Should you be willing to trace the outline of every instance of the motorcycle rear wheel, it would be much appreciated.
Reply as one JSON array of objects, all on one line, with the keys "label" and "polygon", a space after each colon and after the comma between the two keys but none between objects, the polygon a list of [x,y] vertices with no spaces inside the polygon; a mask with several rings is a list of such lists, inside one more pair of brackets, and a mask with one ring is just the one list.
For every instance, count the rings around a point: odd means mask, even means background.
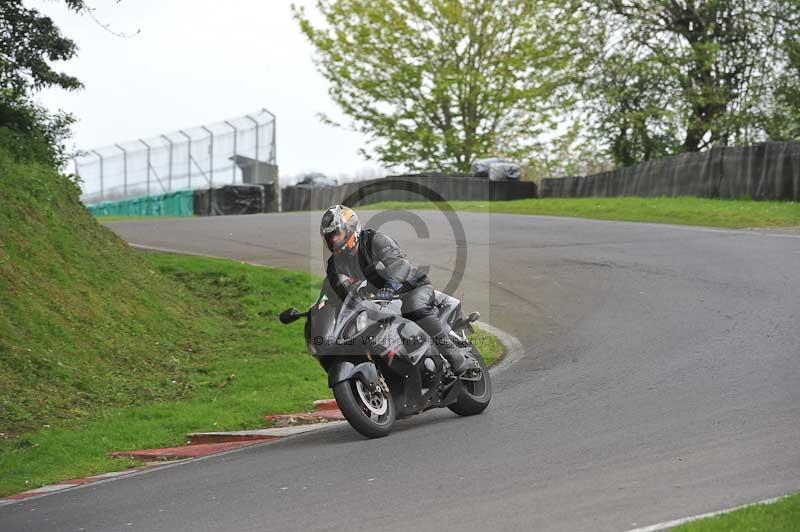
[{"label": "motorcycle rear wheel", "polygon": [[[334,396],[339,407],[345,418],[354,429],[367,438],[377,438],[386,436],[391,432],[396,418],[396,409],[391,394],[382,394],[382,403],[370,403],[364,398],[365,394],[363,385],[359,391],[360,382],[356,378],[340,382],[333,387]],[[383,412],[379,414],[375,412]]]},{"label": "motorcycle rear wheel", "polygon": [[455,413],[462,416],[469,416],[482,413],[488,406],[491,400],[492,394],[492,389],[490,376],[482,356],[476,347],[472,346],[472,355],[478,362],[481,368],[481,379],[477,381],[461,381],[462,388],[459,394],[456,402],[447,407]]}]

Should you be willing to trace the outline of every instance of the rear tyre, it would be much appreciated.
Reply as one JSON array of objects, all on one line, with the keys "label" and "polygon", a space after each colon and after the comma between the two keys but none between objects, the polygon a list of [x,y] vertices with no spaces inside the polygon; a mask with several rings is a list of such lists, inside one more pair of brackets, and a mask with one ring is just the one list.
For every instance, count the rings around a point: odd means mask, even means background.
[{"label": "rear tyre", "polygon": [[481,368],[481,379],[477,381],[461,381],[461,389],[456,402],[447,407],[455,413],[462,416],[468,416],[482,413],[488,406],[491,400],[492,394],[491,380],[488,370],[482,357],[477,348],[472,346],[472,355],[478,362]]},{"label": "rear tyre", "polygon": [[361,434],[369,438],[377,438],[386,436],[391,432],[396,418],[396,408],[390,393],[370,394],[358,378],[354,378],[336,384],[333,389],[334,396],[339,407],[345,418],[353,428]]}]

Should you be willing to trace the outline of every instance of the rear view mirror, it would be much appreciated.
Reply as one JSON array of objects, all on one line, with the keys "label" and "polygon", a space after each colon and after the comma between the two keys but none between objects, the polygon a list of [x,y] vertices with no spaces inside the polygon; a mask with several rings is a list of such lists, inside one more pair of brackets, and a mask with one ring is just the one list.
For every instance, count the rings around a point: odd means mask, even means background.
[{"label": "rear view mirror", "polygon": [[292,307],[284,311],[279,315],[279,319],[283,324],[287,324],[291,323],[295,321],[300,317],[300,313],[296,308]]}]

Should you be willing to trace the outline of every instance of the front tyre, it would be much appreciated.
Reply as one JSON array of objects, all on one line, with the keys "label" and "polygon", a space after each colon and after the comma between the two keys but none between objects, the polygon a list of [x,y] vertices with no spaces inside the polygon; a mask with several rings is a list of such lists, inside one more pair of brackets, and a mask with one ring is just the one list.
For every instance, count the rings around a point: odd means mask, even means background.
[{"label": "front tyre", "polygon": [[345,418],[356,431],[369,438],[378,438],[388,435],[392,430],[396,417],[396,409],[391,394],[380,391],[371,394],[358,378],[354,378],[340,382],[333,387],[334,396],[339,407]]},{"label": "front tyre", "polygon": [[462,388],[458,395],[457,401],[447,407],[455,413],[462,416],[467,416],[479,414],[487,408],[491,400],[492,394],[491,380],[488,369],[478,349],[472,346],[472,355],[479,363],[481,370],[481,379],[476,381],[461,381],[460,385]]}]

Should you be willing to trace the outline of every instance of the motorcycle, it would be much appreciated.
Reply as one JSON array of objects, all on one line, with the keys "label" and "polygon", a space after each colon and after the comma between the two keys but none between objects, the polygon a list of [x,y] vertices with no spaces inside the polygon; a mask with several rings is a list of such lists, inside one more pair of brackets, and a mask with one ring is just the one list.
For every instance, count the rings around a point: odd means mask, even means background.
[{"label": "motorcycle", "polygon": [[460,348],[469,349],[480,366],[480,372],[459,376],[454,375],[447,360],[439,353],[435,342],[414,322],[402,317],[399,298],[377,299],[375,293],[368,291],[366,280],[342,297],[334,291],[327,278],[315,303],[305,313],[293,308],[283,311],[278,318],[286,325],[305,316],[305,338],[308,350],[317,359],[328,375],[328,384],[344,417],[355,430],[369,438],[383,437],[390,433],[397,419],[409,417],[431,409],[445,407],[462,416],[479,414],[487,408],[493,394],[488,370],[478,349],[470,343],[469,336],[473,331],[471,323],[480,318],[477,311],[465,317],[461,311],[461,301],[435,290],[434,304],[440,320],[450,326],[452,339]]}]

